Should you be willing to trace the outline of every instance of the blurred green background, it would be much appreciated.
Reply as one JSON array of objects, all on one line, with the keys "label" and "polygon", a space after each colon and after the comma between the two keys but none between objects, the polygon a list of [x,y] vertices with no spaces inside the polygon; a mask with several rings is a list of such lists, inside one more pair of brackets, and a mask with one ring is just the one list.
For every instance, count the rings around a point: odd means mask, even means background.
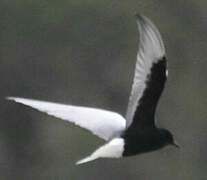
[{"label": "blurred green background", "polygon": [[[0,158],[0,180],[86,180],[123,180],[127,179],[134,180],[140,179],[145,180],[205,180],[207,176],[207,100],[206,96],[207,88],[206,80],[207,72],[207,37],[206,33],[207,25],[207,0],[130,0],[126,1],[110,0],[101,1],[93,0],[21,0],[17,1],[7,0],[0,0],[0,7]],[[180,151],[169,146],[159,151],[122,159],[102,159],[76,167],[75,162],[89,154],[104,142],[90,133],[71,124],[46,115],[24,106],[5,100],[4,96],[17,96],[64,103],[102,108],[119,112],[124,115],[126,110],[133,77],[139,38],[136,22],[134,16],[135,12],[141,12],[150,18],[156,25],[162,34],[167,51],[169,75],[165,90],[160,101],[156,116],[158,126],[166,128],[172,131],[181,147]]]}]

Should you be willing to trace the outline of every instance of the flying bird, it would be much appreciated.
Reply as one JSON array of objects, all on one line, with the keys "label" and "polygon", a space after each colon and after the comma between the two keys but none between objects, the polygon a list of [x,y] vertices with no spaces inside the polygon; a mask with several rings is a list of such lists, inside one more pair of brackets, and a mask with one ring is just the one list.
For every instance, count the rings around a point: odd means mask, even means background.
[{"label": "flying bird", "polygon": [[126,115],[125,117],[115,112],[94,108],[61,104],[16,97],[7,97],[8,100],[11,100],[31,107],[55,117],[74,123],[77,125],[90,131],[95,135],[105,140],[107,142],[87,157],[77,162],[76,164],[82,164],[100,158],[119,158],[157,150],[167,145],[172,145],[179,147],[174,140],[172,133],[166,129],[156,127],[155,120],[155,113],[158,101],[164,88],[167,77],[167,64],[164,44],[158,30],[152,22],[146,17],[136,13],[136,17],[139,33],[139,48],[137,58],[134,78]]}]

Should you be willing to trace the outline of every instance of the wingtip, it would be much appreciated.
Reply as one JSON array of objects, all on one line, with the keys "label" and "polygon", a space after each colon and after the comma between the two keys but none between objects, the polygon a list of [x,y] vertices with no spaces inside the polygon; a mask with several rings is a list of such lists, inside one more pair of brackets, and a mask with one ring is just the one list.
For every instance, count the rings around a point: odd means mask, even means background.
[{"label": "wingtip", "polygon": [[139,28],[144,27],[151,26],[152,28],[153,24],[152,26],[153,22],[152,24],[151,19],[150,21],[147,17],[140,13],[136,13],[135,16],[137,23]]},{"label": "wingtip", "polygon": [[143,15],[140,13],[136,12],[134,16],[135,16],[136,19],[143,19]]},{"label": "wingtip", "polygon": [[80,165],[85,163],[89,161],[90,160],[84,159],[78,161],[77,160],[76,165]]},{"label": "wingtip", "polygon": [[4,98],[7,100],[13,101],[14,99],[14,97],[13,97],[8,96]]},{"label": "wingtip", "polygon": [[82,160],[78,161],[74,164],[79,165],[83,164],[84,163],[80,161]]},{"label": "wingtip", "polygon": [[165,49],[163,41],[161,35],[159,31],[153,22],[147,17],[146,16],[139,13],[136,13],[135,16],[137,20],[138,28],[141,36],[141,33],[142,35],[147,37],[151,36],[151,39],[147,38],[152,41],[152,37],[153,39],[153,40],[157,45],[157,47],[153,46],[158,50],[159,50],[159,57],[163,57],[165,54]]},{"label": "wingtip", "polygon": [[[10,96],[7,97],[5,97],[6,100],[13,101],[17,103],[22,103],[21,101],[25,98],[14,97]],[[23,104],[24,104],[25,103],[23,103]]]},{"label": "wingtip", "polygon": [[139,13],[135,13],[135,17],[138,23],[143,23],[147,21],[147,19],[143,14]]}]

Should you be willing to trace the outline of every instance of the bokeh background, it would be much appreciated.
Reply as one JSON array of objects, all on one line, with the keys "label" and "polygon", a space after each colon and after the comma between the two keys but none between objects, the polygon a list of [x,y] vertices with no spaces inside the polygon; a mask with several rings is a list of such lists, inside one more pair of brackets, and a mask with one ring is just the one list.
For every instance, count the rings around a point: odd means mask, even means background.
[{"label": "bokeh background", "polygon": [[[95,0],[20,0],[16,1],[8,0],[0,0],[0,180],[85,180],[123,180],[127,179],[134,180],[140,179],[145,180],[205,180],[207,176],[207,100],[206,96],[207,88],[206,80],[207,72],[207,37],[206,33],[207,27],[207,0],[153,0],[130,0],[126,1],[112,0],[99,1]],[[134,16],[135,12],[141,12],[150,18],[158,27],[163,37],[167,51],[169,74],[168,82],[159,104],[156,116],[158,126],[166,128],[172,131],[181,147],[179,150],[169,146],[159,151],[122,159],[102,159],[76,167],[75,162],[89,154],[96,148],[105,142],[86,131],[67,122],[51,117],[27,107],[4,100],[6,96],[17,96],[64,103],[102,108],[119,112],[124,115],[126,110],[133,77],[139,38],[136,22]]]}]

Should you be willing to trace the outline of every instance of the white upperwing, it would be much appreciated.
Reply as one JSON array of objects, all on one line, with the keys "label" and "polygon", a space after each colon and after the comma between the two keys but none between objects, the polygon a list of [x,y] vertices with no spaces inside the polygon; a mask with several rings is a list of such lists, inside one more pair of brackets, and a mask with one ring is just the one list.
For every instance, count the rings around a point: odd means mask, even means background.
[{"label": "white upperwing", "polygon": [[6,99],[11,100],[26,105],[38,110],[46,113],[53,116],[75,123],[75,124],[92,132],[92,133],[105,140],[110,140],[111,138],[119,136],[123,130],[125,130],[126,121],[125,120],[121,115],[115,112],[108,111],[99,109],[86,107],[67,105],[49,102],[42,101],[23,98],[15,97],[9,97]]},{"label": "white upperwing", "polygon": [[126,116],[126,128],[128,128],[131,124],[132,123],[134,114],[139,104],[139,100],[140,100],[146,87],[146,84],[147,78],[150,72],[152,65],[158,61],[165,55],[165,49],[161,36],[159,32],[153,23],[146,17],[142,15],[136,14],[137,20],[138,28],[140,36],[139,44],[139,48],[138,52],[136,65],[134,78],[131,93],[129,100]]}]

